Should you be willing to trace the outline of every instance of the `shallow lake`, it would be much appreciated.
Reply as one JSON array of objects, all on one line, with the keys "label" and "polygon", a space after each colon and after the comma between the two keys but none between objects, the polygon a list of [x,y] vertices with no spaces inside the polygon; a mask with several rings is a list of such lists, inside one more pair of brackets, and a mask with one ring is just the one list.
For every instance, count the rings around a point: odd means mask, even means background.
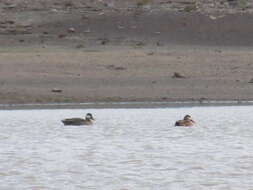
[{"label": "shallow lake", "polygon": [[[23,190],[27,189],[36,190],[47,190],[56,189],[77,190],[81,189],[88,190],[96,189],[107,190],[166,190],[170,189],[187,190],[246,190],[253,189],[253,106],[229,106],[225,107],[202,107],[147,109],[110,109],[38,110],[18,110],[0,111],[1,124],[0,129],[0,190]],[[87,112],[92,112],[97,122],[92,126],[65,126],[61,123],[61,119],[72,117],[84,117]],[[182,118],[186,114],[190,114],[197,123],[196,127],[173,127],[175,121]]]}]

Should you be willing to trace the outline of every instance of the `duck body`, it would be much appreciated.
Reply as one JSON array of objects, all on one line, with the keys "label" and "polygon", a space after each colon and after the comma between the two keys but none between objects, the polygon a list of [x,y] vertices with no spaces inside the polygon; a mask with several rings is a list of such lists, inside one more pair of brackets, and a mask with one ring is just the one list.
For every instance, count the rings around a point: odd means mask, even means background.
[{"label": "duck body", "polygon": [[90,113],[88,113],[85,118],[86,119],[80,118],[70,118],[62,120],[62,123],[65,125],[73,125],[77,126],[84,125],[92,125],[93,123],[94,118],[93,117]]},{"label": "duck body", "polygon": [[180,121],[176,121],[175,126],[193,126],[195,122],[193,121],[179,120]]},{"label": "duck body", "polygon": [[65,125],[91,125],[94,123],[90,120],[88,120],[80,118],[68,118],[70,119],[66,119],[62,120],[62,123]]},{"label": "duck body", "polygon": [[182,126],[189,127],[194,125],[195,123],[196,122],[192,120],[191,116],[187,115],[186,115],[183,120],[180,120],[176,121],[175,126]]}]

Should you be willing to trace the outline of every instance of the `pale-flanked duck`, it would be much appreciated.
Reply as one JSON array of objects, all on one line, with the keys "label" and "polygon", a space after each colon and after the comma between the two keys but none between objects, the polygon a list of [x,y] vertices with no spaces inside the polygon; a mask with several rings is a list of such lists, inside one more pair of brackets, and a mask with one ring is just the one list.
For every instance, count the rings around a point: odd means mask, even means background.
[{"label": "pale-flanked duck", "polygon": [[62,120],[62,123],[65,125],[92,125],[94,120],[95,120],[92,115],[91,113],[87,113],[85,117],[85,119],[81,118],[70,118]]},{"label": "pale-flanked duck", "polygon": [[184,126],[189,127],[194,125],[195,123],[194,119],[193,121],[190,115],[184,115],[186,116],[182,119],[184,120],[180,120],[176,121],[175,126]]}]

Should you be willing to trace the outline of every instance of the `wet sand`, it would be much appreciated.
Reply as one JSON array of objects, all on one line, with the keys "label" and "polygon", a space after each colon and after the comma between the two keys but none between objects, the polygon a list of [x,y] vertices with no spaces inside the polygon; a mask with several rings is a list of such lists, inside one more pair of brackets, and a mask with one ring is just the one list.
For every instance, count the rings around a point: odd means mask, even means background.
[{"label": "wet sand", "polygon": [[214,107],[212,106],[218,107],[223,106],[221,107],[228,106],[251,106],[253,105],[253,101],[187,101],[181,102],[177,101],[173,102],[164,102],[158,101],[160,102],[100,102],[78,103],[48,103],[20,104],[0,104],[0,110],[38,110],[43,109],[41,110],[60,109],[126,109],[159,108],[180,108],[185,107],[183,108],[196,107]]}]

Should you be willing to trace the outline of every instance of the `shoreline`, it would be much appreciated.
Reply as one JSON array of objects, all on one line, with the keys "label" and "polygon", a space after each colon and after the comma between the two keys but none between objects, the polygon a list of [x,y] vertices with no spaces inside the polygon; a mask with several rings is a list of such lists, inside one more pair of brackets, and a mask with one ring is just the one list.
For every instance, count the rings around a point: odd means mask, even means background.
[{"label": "shoreline", "polygon": [[[38,52],[34,48],[32,52],[25,48],[23,53],[10,52],[8,53],[1,53],[0,64],[1,69],[0,74],[0,103],[3,105],[13,105],[30,103],[41,104],[53,103],[92,102],[164,102],[205,101],[209,100],[224,101],[244,101],[253,100],[252,95],[253,90],[252,79],[252,69],[253,65],[251,61],[253,55],[251,49],[214,47],[206,46],[192,46],[186,45],[170,47],[165,46],[157,48],[153,47],[131,48],[123,46],[117,50],[109,46],[102,51],[95,52],[76,50],[70,51],[66,50],[50,52]],[[175,73],[179,73],[182,76],[174,77]]]},{"label": "shoreline", "polygon": [[[120,107],[110,102],[148,102],[150,103],[132,103],[126,107],[143,107],[174,106],[176,102],[185,102],[179,105],[189,105],[188,100],[195,105],[211,100],[222,101],[227,100],[236,105],[253,100],[253,87],[252,68],[253,28],[252,24],[253,14],[253,7],[244,11],[225,3],[218,3],[216,8],[212,4],[199,1],[197,5],[191,2],[165,1],[147,2],[143,4],[134,1],[130,4],[120,1],[111,0],[116,4],[102,4],[95,1],[88,3],[84,1],[79,2],[70,0],[70,4],[65,5],[54,0],[33,3],[35,1],[28,0],[24,8],[21,1],[13,0],[14,5],[11,10],[2,7],[4,17],[0,21],[0,101],[1,107],[29,108],[46,107],[80,107],[78,102],[101,102],[82,105],[81,107]],[[150,105],[151,102],[167,102],[161,105],[155,104]],[[196,7],[193,11],[189,5]],[[208,101],[205,105],[214,104]],[[128,8],[123,10],[122,6]],[[132,9],[132,5],[136,6]]]},{"label": "shoreline", "polygon": [[241,101],[229,100],[219,101],[212,100],[208,101],[185,101],[163,102],[97,102],[75,103],[57,103],[35,104],[37,103],[31,104],[0,104],[0,109],[1,111],[6,110],[31,110],[38,109],[42,110],[53,109],[135,109],[150,108],[148,109],[157,108],[173,108],[194,107],[198,107],[221,106],[252,106],[253,104],[253,100],[248,100]]}]

